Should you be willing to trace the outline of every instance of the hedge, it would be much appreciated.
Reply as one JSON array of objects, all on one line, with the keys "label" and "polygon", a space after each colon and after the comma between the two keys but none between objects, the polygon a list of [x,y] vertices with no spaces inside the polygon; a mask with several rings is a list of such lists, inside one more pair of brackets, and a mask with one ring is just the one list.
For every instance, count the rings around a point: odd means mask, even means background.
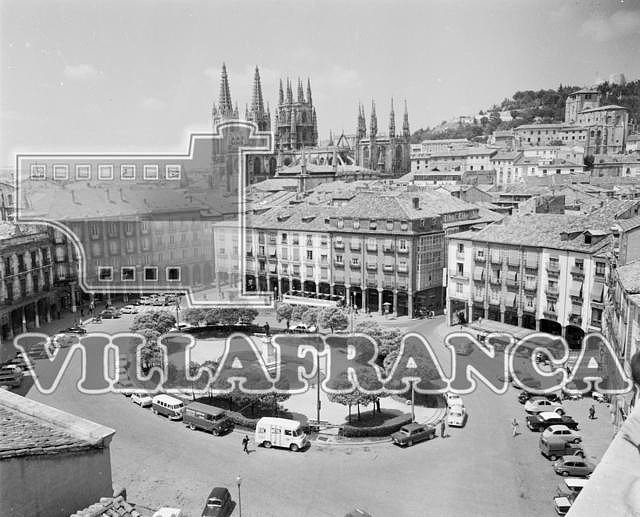
[{"label": "hedge", "polygon": [[392,418],[377,426],[362,427],[358,427],[346,424],[342,427],[342,435],[346,437],[374,437],[387,436],[399,430],[403,426],[412,422],[412,418],[410,414],[403,414]]}]

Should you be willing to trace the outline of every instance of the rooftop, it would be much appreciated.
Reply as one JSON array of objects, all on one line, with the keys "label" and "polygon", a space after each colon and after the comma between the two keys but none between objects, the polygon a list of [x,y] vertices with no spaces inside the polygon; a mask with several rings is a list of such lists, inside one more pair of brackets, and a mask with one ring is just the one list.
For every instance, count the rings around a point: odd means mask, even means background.
[{"label": "rooftop", "polygon": [[0,460],[9,458],[72,453],[84,450],[107,447],[115,432],[114,430],[23,397],[5,390],[0,390]]},{"label": "rooftop", "polygon": [[619,279],[626,292],[630,294],[640,294],[640,260],[637,260],[618,267],[617,270]]},{"label": "rooftop", "polygon": [[141,514],[121,496],[113,498],[101,498],[99,502],[92,505],[71,515],[70,517],[141,517]]},{"label": "rooftop", "polygon": [[601,111],[618,110],[623,110],[628,111],[628,109],[624,107],[616,105],[608,105],[599,107],[596,108],[586,109],[580,112],[581,113],[588,113]]}]

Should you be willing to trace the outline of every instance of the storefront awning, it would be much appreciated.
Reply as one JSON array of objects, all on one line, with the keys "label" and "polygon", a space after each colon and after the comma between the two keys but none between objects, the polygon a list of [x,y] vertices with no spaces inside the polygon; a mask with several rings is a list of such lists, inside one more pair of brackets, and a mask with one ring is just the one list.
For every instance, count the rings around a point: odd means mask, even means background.
[{"label": "storefront awning", "polygon": [[505,295],[505,306],[508,307],[514,307],[515,305],[516,294],[512,292],[507,292]]},{"label": "storefront awning", "polygon": [[482,267],[476,267],[474,270],[473,280],[479,281],[483,280],[484,274],[484,268]]},{"label": "storefront awning", "polygon": [[604,284],[600,282],[596,282],[593,286],[592,295],[592,300],[598,302],[602,302],[603,298],[603,296]]},{"label": "storefront awning", "polygon": [[582,294],[582,281],[573,280],[571,283],[570,294],[570,296],[580,298]]}]

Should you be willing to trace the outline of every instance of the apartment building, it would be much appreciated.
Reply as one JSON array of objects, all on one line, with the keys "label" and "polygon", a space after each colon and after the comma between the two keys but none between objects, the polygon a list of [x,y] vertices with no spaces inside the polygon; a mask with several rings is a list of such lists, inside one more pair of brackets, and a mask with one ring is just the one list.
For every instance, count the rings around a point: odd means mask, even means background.
[{"label": "apartment building", "polygon": [[468,321],[483,318],[564,336],[571,346],[577,346],[587,331],[601,331],[604,305],[606,299],[608,267],[607,255],[611,247],[611,219],[608,212],[595,212],[588,216],[575,216],[548,214],[529,214],[510,217],[476,232],[466,232],[453,235],[448,240],[448,270],[447,307],[451,325],[455,323],[460,311]]},{"label": "apartment building", "polygon": [[[0,345],[10,344],[15,334],[39,328],[41,323],[51,321],[61,310],[75,306],[77,293],[72,274],[68,268],[68,256],[54,253],[51,229],[42,226],[18,225],[3,223],[0,228]],[[0,362],[7,347],[3,346],[0,355]]]}]

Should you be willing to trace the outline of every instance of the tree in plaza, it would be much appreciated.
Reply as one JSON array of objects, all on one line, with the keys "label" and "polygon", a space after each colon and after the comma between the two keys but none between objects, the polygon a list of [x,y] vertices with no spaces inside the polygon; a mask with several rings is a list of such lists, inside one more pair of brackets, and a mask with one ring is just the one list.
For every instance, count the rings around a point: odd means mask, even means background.
[{"label": "tree in plaza", "polygon": [[308,327],[318,327],[318,320],[321,310],[316,307],[309,307],[304,313],[302,317],[302,322]]},{"label": "tree in plaza", "polygon": [[399,350],[403,335],[403,331],[397,328],[390,328],[382,327],[379,323],[372,321],[364,321],[357,324],[355,328],[355,332],[367,334],[372,337],[377,344],[378,348],[377,364],[382,366],[386,357],[392,352],[396,352]]},{"label": "tree in plaza", "polygon": [[182,319],[191,325],[197,326],[201,322],[205,320],[205,310],[198,308],[188,308],[182,312]]},{"label": "tree in plaza", "polygon": [[[343,393],[329,393],[328,397],[331,402],[342,404],[348,407],[348,423],[351,424],[351,410],[353,406],[357,406],[358,421],[361,417],[360,410],[361,405],[367,406],[376,400],[377,396],[370,394],[364,393],[356,388],[351,391]],[[351,385],[346,373],[343,375],[341,380],[345,388]]]},{"label": "tree in plaza", "polygon": [[293,307],[289,304],[281,303],[277,305],[276,313],[277,321],[279,322],[285,319],[286,323],[288,329],[292,317]]},{"label": "tree in plaza", "polygon": [[291,316],[291,320],[295,322],[296,321],[302,321],[304,314],[308,311],[309,307],[304,305],[293,305]]},{"label": "tree in plaza", "polygon": [[259,313],[256,309],[250,308],[243,308],[238,308],[238,320],[244,323],[252,323],[257,317]]},{"label": "tree in plaza", "polygon": [[131,327],[131,332],[137,332],[146,329],[150,329],[155,330],[161,334],[165,334],[175,326],[176,322],[175,316],[171,313],[165,310],[161,310],[157,311],[148,311],[136,316]]},{"label": "tree in plaza", "polygon": [[336,330],[343,330],[347,328],[349,324],[349,317],[346,311],[337,307],[325,307],[320,313],[318,319],[319,326],[330,329],[332,333]]}]

